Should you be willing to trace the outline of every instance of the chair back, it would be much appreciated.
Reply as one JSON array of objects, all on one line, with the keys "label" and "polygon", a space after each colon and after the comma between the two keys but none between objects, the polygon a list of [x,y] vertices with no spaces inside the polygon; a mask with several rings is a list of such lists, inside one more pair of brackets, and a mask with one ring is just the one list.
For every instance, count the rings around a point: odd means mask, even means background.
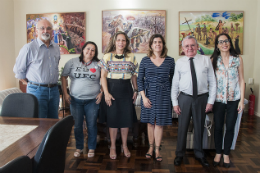
[{"label": "chair back", "polygon": [[33,172],[36,173],[62,173],[64,172],[66,155],[66,149],[68,141],[69,140],[73,124],[74,124],[73,117],[71,115],[64,118],[58,122],[52,127],[51,127],[45,135],[38,149],[33,161]]},{"label": "chair back", "polygon": [[33,95],[28,93],[14,93],[10,94],[4,99],[0,116],[11,117],[23,117],[34,118],[38,118],[38,102],[37,98]]},{"label": "chair back", "polygon": [[17,158],[7,163],[7,164],[0,168],[0,172],[3,173],[32,173],[32,163],[31,159],[27,156],[21,156]]},{"label": "chair back", "polygon": [[4,90],[0,91],[0,113],[1,111],[2,105],[4,100],[9,94],[14,93],[22,93],[22,92],[19,88],[13,87],[15,88],[11,88]]}]

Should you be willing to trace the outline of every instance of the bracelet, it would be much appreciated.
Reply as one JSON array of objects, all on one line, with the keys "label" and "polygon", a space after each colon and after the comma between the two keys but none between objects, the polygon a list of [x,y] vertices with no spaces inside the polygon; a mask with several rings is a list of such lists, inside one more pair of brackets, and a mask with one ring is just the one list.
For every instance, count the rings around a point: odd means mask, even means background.
[{"label": "bracelet", "polygon": [[138,89],[133,89],[135,90],[133,91],[138,93]]}]

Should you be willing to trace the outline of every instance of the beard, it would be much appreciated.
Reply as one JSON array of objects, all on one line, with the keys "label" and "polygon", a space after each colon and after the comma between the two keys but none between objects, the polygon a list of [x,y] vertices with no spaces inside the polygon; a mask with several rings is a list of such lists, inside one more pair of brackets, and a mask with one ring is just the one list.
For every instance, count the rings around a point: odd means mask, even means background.
[{"label": "beard", "polygon": [[43,33],[41,36],[42,39],[46,41],[50,39],[50,34],[48,33]]}]

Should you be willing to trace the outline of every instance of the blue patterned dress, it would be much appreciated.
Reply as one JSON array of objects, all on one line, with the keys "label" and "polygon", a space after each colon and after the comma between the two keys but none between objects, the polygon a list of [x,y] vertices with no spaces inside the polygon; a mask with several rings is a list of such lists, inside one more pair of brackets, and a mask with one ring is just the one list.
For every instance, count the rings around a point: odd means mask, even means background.
[{"label": "blue patterned dress", "polygon": [[144,57],[141,62],[139,69],[138,80],[137,78],[138,88],[139,91],[145,91],[146,97],[150,100],[152,104],[152,108],[145,108],[143,104],[143,99],[141,102],[141,122],[146,123],[154,124],[155,120],[157,125],[162,125],[160,126],[168,125],[172,125],[172,117],[171,94],[171,83],[174,73],[175,63],[174,59],[170,57],[166,57],[163,63],[158,67],[151,61],[149,57]]}]

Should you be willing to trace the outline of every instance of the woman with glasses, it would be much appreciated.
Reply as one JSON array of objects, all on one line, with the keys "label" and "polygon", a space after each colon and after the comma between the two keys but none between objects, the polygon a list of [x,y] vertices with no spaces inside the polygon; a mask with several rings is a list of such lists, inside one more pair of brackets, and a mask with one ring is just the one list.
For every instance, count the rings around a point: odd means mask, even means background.
[{"label": "woman with glasses", "polygon": [[[100,82],[101,69],[97,65],[99,61],[98,56],[98,50],[97,45],[93,42],[88,41],[83,45],[81,53],[79,57],[71,59],[66,63],[61,76],[62,83],[62,87],[64,94],[65,99],[70,105],[71,114],[72,114],[75,121],[74,130],[75,137],[76,141],[76,150],[74,153],[74,157],[79,157],[83,151],[84,147],[83,123],[85,115],[88,132],[88,147],[89,151],[88,153],[88,157],[94,157],[95,153],[94,152],[96,148],[97,140],[97,120],[99,105],[102,95],[101,89]],[[66,80],[69,76],[71,81],[70,88],[70,94],[67,93],[67,82]]]},{"label": "woman with glasses", "polygon": [[[244,108],[244,94],[245,86],[243,65],[243,61],[234,48],[229,35],[223,33],[217,36],[215,42],[215,49],[211,57],[216,78],[217,82],[217,94],[213,108],[215,129],[214,131],[215,135],[214,136],[216,151],[216,155],[213,162],[213,166],[216,166],[220,164],[221,156],[222,152],[223,134],[223,130],[224,122],[226,122],[226,132],[224,140],[224,148],[223,157],[224,159],[223,166],[227,168],[230,167],[230,158],[229,160],[230,148],[231,148],[234,135],[234,130],[238,114],[242,112]],[[224,119],[226,114],[226,120]]]},{"label": "woman with glasses", "polygon": [[121,132],[122,143],[121,150],[124,154],[126,158],[132,156],[128,149],[127,144],[127,139],[129,128],[133,126],[133,122],[136,122],[137,120],[134,104],[137,96],[137,82],[138,64],[134,55],[131,51],[130,46],[130,40],[124,32],[119,31],[112,36],[108,45],[105,51],[103,59],[98,63],[101,68],[101,80],[104,92],[104,96],[101,102],[101,105],[99,121],[101,122],[106,122],[109,128],[110,138],[111,139],[110,156],[111,159],[117,159],[116,150],[116,143],[117,129],[120,128]]}]

